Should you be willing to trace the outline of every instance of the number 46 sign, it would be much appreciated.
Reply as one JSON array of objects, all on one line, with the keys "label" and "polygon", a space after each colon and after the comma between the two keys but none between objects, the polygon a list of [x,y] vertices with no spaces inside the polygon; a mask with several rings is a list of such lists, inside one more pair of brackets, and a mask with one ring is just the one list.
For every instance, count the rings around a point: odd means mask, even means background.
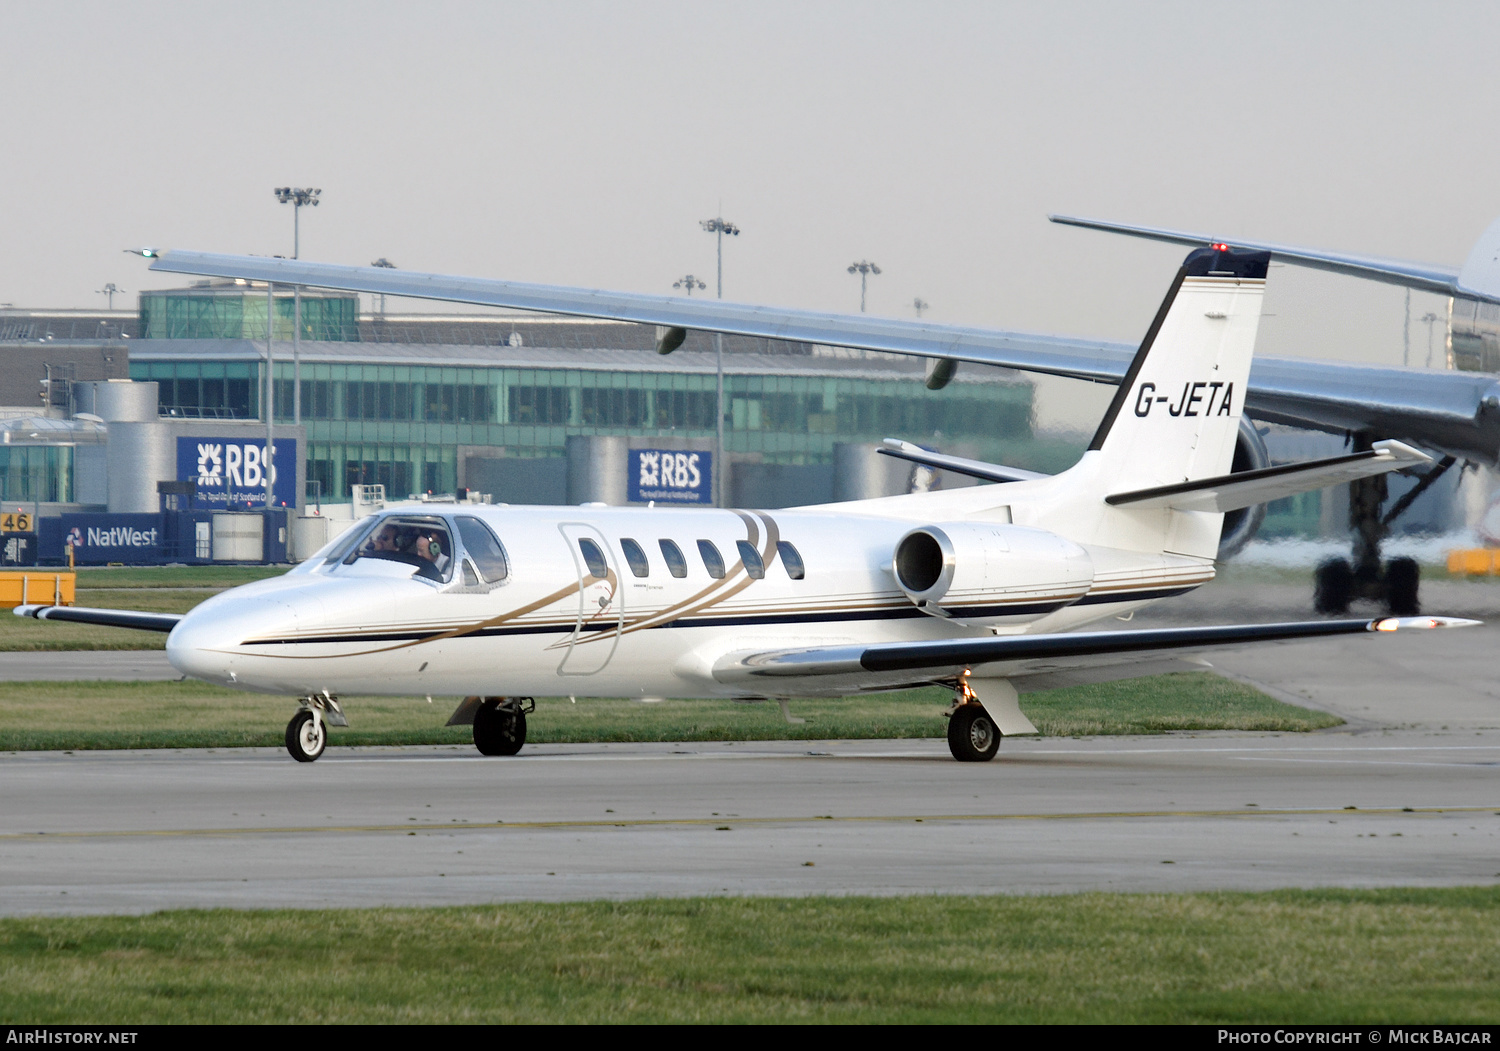
[{"label": "number 46 sign", "polygon": [[18,511],[14,513],[0,513],[0,533],[25,532],[31,532],[33,528],[32,516],[28,513]]}]

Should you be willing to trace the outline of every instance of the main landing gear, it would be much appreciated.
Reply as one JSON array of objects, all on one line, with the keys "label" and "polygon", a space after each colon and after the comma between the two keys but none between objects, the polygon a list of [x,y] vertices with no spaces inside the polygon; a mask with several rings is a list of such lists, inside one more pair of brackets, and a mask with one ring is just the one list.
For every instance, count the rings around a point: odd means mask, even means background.
[{"label": "main landing gear", "polygon": [[[1369,600],[1383,605],[1395,616],[1414,616],[1420,612],[1419,596],[1420,566],[1411,558],[1394,558],[1382,564],[1380,547],[1392,523],[1455,463],[1455,457],[1447,456],[1424,472],[1416,484],[1382,516],[1381,508],[1387,497],[1386,476],[1382,474],[1350,482],[1350,525],[1354,538],[1353,561],[1340,558],[1325,560],[1315,571],[1314,608],[1319,614],[1346,615],[1353,600]],[[1363,431],[1353,437],[1354,452],[1371,450],[1374,436]]]},{"label": "main landing gear", "polygon": [[486,697],[473,711],[473,741],[479,752],[487,756],[508,756],[517,754],[525,744],[527,729],[526,715],[536,709],[533,698]]},{"label": "main landing gear", "polygon": [[286,746],[290,755],[299,762],[312,762],[318,759],[326,748],[328,737],[328,726],[348,726],[348,722],[335,697],[325,694],[306,697],[299,700],[299,709],[287,725],[285,739]]},{"label": "main landing gear", "polygon": [[948,724],[947,738],[951,754],[959,762],[988,762],[997,754],[1002,736],[993,719],[980,702],[966,680],[960,680]]}]

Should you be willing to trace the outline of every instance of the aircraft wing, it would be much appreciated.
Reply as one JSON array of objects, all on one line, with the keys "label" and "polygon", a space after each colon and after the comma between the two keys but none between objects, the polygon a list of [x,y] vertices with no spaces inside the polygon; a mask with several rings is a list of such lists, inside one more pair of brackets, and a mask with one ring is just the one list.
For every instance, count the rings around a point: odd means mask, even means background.
[{"label": "aircraft wing", "polygon": [[1472,626],[1481,622],[1456,618],[1425,617],[1333,620],[1100,632],[1077,632],[999,637],[990,636],[936,641],[795,649],[730,654],[715,664],[712,676],[721,683],[759,683],[762,689],[772,690],[775,679],[861,677],[893,682],[950,677],[984,665],[987,675],[1022,678],[1032,674],[1157,659],[1186,651],[1327,636]]},{"label": "aircraft wing", "polygon": [[[1126,343],[855,315],[823,313],[727,302],[470,278],[369,267],[354,267],[275,258],[147,249],[154,270],[478,304],[904,354],[995,366],[1111,384],[1121,382],[1136,348]],[[1491,464],[1500,462],[1500,384],[1488,374],[1441,370],[1362,366],[1337,362],[1257,357],[1253,363],[1244,408],[1256,420],[1337,433],[1365,431],[1415,441],[1455,456]]]},{"label": "aircraft wing", "polygon": [[167,633],[173,630],[184,615],[111,609],[46,605],[24,605],[13,608],[14,615],[44,620],[51,620],[129,628]]}]

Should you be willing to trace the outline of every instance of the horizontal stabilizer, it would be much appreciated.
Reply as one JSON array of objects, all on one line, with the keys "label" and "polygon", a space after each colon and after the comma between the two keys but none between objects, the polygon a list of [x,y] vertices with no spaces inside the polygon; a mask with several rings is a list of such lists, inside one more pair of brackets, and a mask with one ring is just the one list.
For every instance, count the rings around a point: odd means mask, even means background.
[{"label": "horizontal stabilizer", "polygon": [[38,619],[64,621],[169,633],[173,630],[182,618],[182,614],[174,614],[79,607],[31,605],[21,605],[13,609],[14,615]]},{"label": "horizontal stabilizer", "polygon": [[910,461],[927,466],[993,482],[1007,482],[1040,479],[1050,476],[1042,474],[966,458],[931,452],[912,443],[887,437],[877,451],[882,454]]},{"label": "horizontal stabilizer", "polygon": [[1067,668],[1071,663],[1098,668],[1112,655],[1125,655],[1128,663],[1148,654],[1339,635],[1472,626],[1482,622],[1457,618],[1423,617],[1291,622],[1104,632],[1085,632],[953,639],[941,641],[829,647],[729,655],[714,666],[713,677],[720,682],[749,682],[760,679],[836,676],[876,673],[920,673],[925,676],[953,675],[978,665],[1007,664],[1015,667],[1005,674],[1026,675],[1028,662],[1045,662],[1048,670]]},{"label": "horizontal stabilizer", "polygon": [[1206,479],[1110,495],[1105,498],[1109,505],[1139,508],[1169,508],[1188,511],[1228,512],[1365,477],[1431,462],[1432,457],[1397,440],[1376,442],[1370,450],[1319,460],[1242,472]]},{"label": "horizontal stabilizer", "polygon": [[1169,243],[1199,247],[1214,244],[1227,244],[1236,247],[1270,252],[1276,261],[1447,295],[1460,294],[1497,301],[1495,295],[1484,290],[1464,288],[1459,270],[1451,267],[1378,257],[1326,251],[1277,243],[1218,237],[1204,234],[1060,215],[1049,215],[1051,222]]}]

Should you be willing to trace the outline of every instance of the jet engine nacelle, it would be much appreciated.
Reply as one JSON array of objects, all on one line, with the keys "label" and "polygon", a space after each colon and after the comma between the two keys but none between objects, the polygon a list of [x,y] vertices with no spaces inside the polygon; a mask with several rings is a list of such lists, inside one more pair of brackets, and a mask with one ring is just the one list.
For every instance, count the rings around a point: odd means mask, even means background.
[{"label": "jet engine nacelle", "polygon": [[[896,545],[892,567],[899,587],[917,606],[934,607],[962,618],[967,610],[1000,608],[990,612],[970,614],[974,620],[1019,615],[1024,611],[1033,617],[1083,595],[1093,582],[1093,565],[1085,549],[1049,531],[1001,523],[963,522],[924,526],[909,531]],[[1005,613],[1002,607],[1015,605],[1016,614]]]},{"label": "jet engine nacelle", "polygon": [[[1260,504],[1224,514],[1223,523],[1217,557],[1220,561],[1227,560],[1242,549],[1255,535],[1265,519],[1266,505]],[[1271,466],[1271,460],[1262,436],[1248,417],[1242,417],[1236,442],[1231,471],[1236,472],[1259,469]]]}]

